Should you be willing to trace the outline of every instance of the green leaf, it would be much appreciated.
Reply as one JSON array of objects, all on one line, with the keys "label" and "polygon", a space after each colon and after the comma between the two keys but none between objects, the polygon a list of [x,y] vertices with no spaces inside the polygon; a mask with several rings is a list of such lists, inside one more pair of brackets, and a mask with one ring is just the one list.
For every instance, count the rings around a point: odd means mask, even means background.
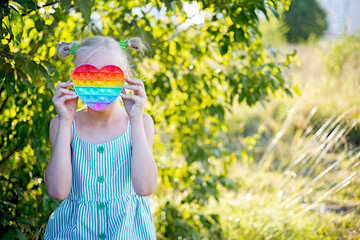
[{"label": "green leaf", "polygon": [[15,88],[15,80],[13,75],[7,74],[5,72],[5,84],[4,86],[8,96],[12,96],[14,94]]},{"label": "green leaf", "polygon": [[222,41],[223,45],[220,46],[220,53],[221,55],[225,55],[228,51],[229,44],[228,37],[223,37],[226,39]]},{"label": "green leaf", "polygon": [[19,39],[21,40],[23,32],[23,26],[24,24],[20,13],[19,13],[13,9],[11,9],[10,18],[10,26],[12,34],[12,38],[11,36],[12,39],[14,35],[15,36],[18,43],[20,42]]},{"label": "green leaf", "polygon": [[82,14],[86,22],[90,22],[91,10],[93,3],[93,1],[83,0],[78,0],[79,7]]},{"label": "green leaf", "polygon": [[41,32],[43,30],[44,22],[41,18],[38,18],[36,22],[35,20],[35,27],[38,32]]},{"label": "green leaf", "polygon": [[288,95],[292,97],[293,95],[291,91],[287,89],[285,89],[285,91]]},{"label": "green leaf", "polygon": [[17,74],[18,74],[20,78],[17,80],[22,81],[21,83],[27,86],[30,90],[31,91],[33,90],[32,86],[26,74],[19,69],[17,69]]},{"label": "green leaf", "polygon": [[30,76],[32,80],[33,84],[35,84],[39,75],[38,66],[38,65],[35,61],[31,60],[27,61],[25,61],[25,64],[27,72]]},{"label": "green leaf", "polygon": [[60,6],[63,12],[66,12],[70,9],[71,5],[71,0],[60,0]]},{"label": "green leaf", "polygon": [[36,9],[36,1],[34,0],[15,0],[13,1],[18,3],[23,7],[27,9],[32,10]]},{"label": "green leaf", "polygon": [[60,8],[56,8],[54,14],[53,12],[53,17],[55,18],[57,22],[62,22],[60,21],[66,22],[67,20],[67,15],[66,17],[67,12],[64,13]]},{"label": "green leaf", "polygon": [[55,82],[59,80],[59,73],[56,68],[51,62],[47,61],[42,61],[42,62],[46,67],[48,72],[53,79],[53,83],[55,80]]},{"label": "green leaf", "polygon": [[301,90],[297,87],[293,87],[294,92],[298,95],[301,96],[302,96]]},{"label": "green leaf", "polygon": [[55,87],[53,82],[46,69],[41,65],[39,65],[39,70],[41,74],[45,77],[48,85],[48,88],[52,90],[53,92],[55,89]]},{"label": "green leaf", "polygon": [[237,42],[241,42],[245,40],[244,32],[242,28],[237,28],[235,31],[235,41]]},{"label": "green leaf", "polygon": [[16,229],[17,237],[17,239],[22,240],[27,240],[27,237],[18,229]]},{"label": "green leaf", "polygon": [[274,8],[272,7],[270,8],[273,13],[278,20],[279,18],[279,14],[277,10]]}]

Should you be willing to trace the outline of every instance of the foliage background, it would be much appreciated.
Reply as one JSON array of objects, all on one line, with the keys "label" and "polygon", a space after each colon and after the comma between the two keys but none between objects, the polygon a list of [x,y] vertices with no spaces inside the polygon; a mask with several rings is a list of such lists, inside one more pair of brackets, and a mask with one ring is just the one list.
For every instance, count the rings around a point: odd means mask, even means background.
[{"label": "foliage background", "polygon": [[292,4],[288,11],[284,12],[284,21],[286,29],[285,35],[288,42],[294,43],[308,40],[310,36],[317,38],[321,37],[327,29],[328,25],[326,18],[327,13],[317,1],[318,0],[292,0]]},{"label": "foliage background", "polygon": [[[311,81],[315,75],[305,75],[308,81],[302,81],[305,72],[312,68],[307,65],[286,71],[292,61],[298,63],[295,48],[312,56],[312,50],[273,41],[274,32],[267,32],[273,25],[276,30],[279,13],[289,8],[291,1],[198,1],[205,20],[202,24],[185,24],[195,20],[191,14],[185,12],[181,1],[147,1],[145,5],[139,1],[49,1],[2,1],[1,16],[0,74],[2,80],[0,89],[1,133],[0,183],[1,193],[0,239],[42,239],[48,217],[59,204],[48,196],[43,180],[45,167],[50,157],[48,130],[50,120],[56,113],[51,101],[56,83],[70,79],[71,59],[59,59],[55,54],[55,46],[60,41],[79,41],[89,36],[104,35],[120,39],[138,35],[150,44],[151,50],[145,56],[133,55],[137,76],[144,79],[149,101],[146,110],[154,119],[156,129],[154,154],[159,170],[159,182],[155,193],[150,196],[154,219],[159,239],[332,239],[356,236],[360,225],[356,215],[359,190],[357,186],[359,168],[355,164],[357,149],[356,111],[340,115],[357,104],[357,99],[339,108],[335,98],[329,98],[328,91],[336,92],[339,96],[349,96],[348,89],[357,90],[358,83],[337,66],[347,66],[354,72],[353,60],[359,48],[354,39],[344,39],[335,46],[329,61],[302,57],[305,63],[312,59],[322,66],[322,60],[328,67],[322,73],[323,81]],[[331,78],[333,82],[346,78],[346,88],[323,88],[336,70],[337,77]],[[334,124],[326,124],[333,114],[343,116]],[[353,43],[345,56],[339,52],[349,41]],[[302,146],[318,146],[319,152]],[[281,52],[270,46],[281,46]],[[289,98],[295,92],[301,97]],[[321,206],[323,210],[322,215],[316,212]],[[335,206],[346,210],[336,212]],[[279,40],[285,38],[276,32]],[[101,28],[96,20],[102,20]],[[317,89],[325,89],[320,95]],[[153,14],[159,10],[163,15]],[[294,160],[301,164],[293,166]],[[317,54],[323,57],[325,51]],[[353,136],[348,143],[347,136]]]}]

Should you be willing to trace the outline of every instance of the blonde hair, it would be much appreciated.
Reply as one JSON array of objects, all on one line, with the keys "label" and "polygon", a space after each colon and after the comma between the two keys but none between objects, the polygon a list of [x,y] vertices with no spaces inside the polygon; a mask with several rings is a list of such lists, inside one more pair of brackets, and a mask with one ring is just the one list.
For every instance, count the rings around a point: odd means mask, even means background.
[{"label": "blonde hair", "polygon": [[[84,63],[88,58],[101,49],[107,49],[111,51],[119,56],[120,66],[124,71],[129,70],[132,72],[132,66],[129,60],[128,54],[122,48],[118,41],[114,40],[112,37],[100,36],[92,36],[94,37],[89,37],[84,40],[80,42],[76,50],[73,60],[75,68],[80,65]],[[57,44],[56,51],[58,56],[62,57],[66,57],[70,55],[72,49],[77,42],[73,41],[69,43],[63,41]],[[145,45],[139,37],[133,37],[126,41],[126,47],[135,50],[143,54],[147,47]]]}]

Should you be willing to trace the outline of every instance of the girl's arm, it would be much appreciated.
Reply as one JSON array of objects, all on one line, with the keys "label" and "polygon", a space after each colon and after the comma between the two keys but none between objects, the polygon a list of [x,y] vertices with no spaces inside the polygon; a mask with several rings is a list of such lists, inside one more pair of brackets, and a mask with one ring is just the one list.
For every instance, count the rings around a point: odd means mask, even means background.
[{"label": "girl's arm", "polygon": [[71,164],[71,148],[70,144],[71,138],[71,131],[72,121],[64,120],[58,118],[60,117],[56,116],[51,119],[50,125],[50,132],[51,154],[50,162],[48,164],[45,173],[45,182],[49,195],[54,199],[60,201],[64,200],[69,194],[71,189],[71,181],[72,177]]},{"label": "girl's arm", "polygon": [[[143,112],[147,99],[145,88],[143,81],[139,79],[134,79],[129,77],[125,77],[125,81],[130,85],[125,85],[120,94],[122,98],[124,106],[129,116],[131,124],[132,151],[131,170],[132,183],[136,193],[141,196],[148,196],[154,191],[157,183],[158,171],[156,164],[154,160],[152,150],[154,134],[154,123],[150,115]],[[125,89],[134,90],[134,94],[127,94]]]},{"label": "girl's arm", "polygon": [[154,124],[152,119],[150,115],[144,113],[142,117],[136,118],[130,118],[131,126],[132,148],[132,165],[131,169],[132,179],[133,186],[136,193],[141,196],[147,196],[153,193],[155,189],[157,183],[158,171],[157,166],[154,160],[152,148],[153,144],[154,132]]},{"label": "girl's arm", "polygon": [[52,100],[58,114],[50,121],[49,133],[51,148],[51,157],[45,171],[45,182],[48,193],[54,199],[59,201],[63,200],[69,195],[71,188],[72,173],[71,164],[71,132],[72,122],[75,116],[77,107],[78,97],[75,91],[68,90],[68,87],[73,86],[71,77],[70,80],[66,82],[61,82],[57,84],[53,99]]}]

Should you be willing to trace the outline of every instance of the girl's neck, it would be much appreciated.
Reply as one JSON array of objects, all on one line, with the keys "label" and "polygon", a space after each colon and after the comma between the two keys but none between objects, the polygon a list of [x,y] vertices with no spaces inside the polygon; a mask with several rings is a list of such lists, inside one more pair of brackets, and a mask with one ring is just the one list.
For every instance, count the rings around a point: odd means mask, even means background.
[{"label": "girl's neck", "polygon": [[96,111],[88,107],[85,113],[87,121],[89,121],[95,124],[101,123],[107,123],[111,122],[116,119],[121,115],[121,107],[119,102],[117,101],[115,101],[115,102],[106,108],[100,111]]}]

